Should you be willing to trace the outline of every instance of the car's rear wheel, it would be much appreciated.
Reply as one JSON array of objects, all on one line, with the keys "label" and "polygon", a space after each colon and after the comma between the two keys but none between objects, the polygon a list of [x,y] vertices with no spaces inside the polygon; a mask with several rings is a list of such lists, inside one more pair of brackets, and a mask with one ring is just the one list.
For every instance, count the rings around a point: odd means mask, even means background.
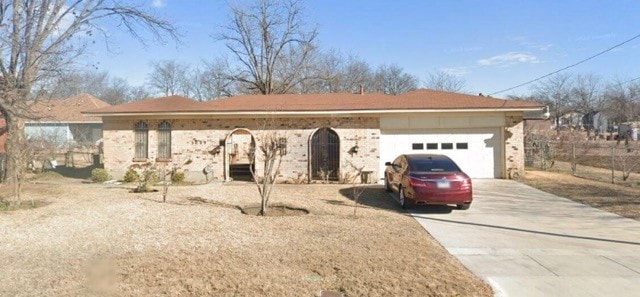
[{"label": "car's rear wheel", "polygon": [[462,204],[457,204],[457,209],[462,210],[468,210],[470,207],[471,203],[464,203]]},{"label": "car's rear wheel", "polygon": [[400,186],[399,193],[399,200],[400,206],[406,209],[408,205],[406,201],[406,196],[405,198],[404,189],[401,187]]}]

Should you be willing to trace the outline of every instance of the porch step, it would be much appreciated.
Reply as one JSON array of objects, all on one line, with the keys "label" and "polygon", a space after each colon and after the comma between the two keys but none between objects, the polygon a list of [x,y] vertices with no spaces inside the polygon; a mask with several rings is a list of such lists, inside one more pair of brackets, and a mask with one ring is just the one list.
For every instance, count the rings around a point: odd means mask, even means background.
[{"label": "porch step", "polygon": [[251,172],[250,164],[237,164],[235,165],[230,165],[229,170],[230,168],[230,176],[233,180],[242,181],[253,181],[252,175]]}]

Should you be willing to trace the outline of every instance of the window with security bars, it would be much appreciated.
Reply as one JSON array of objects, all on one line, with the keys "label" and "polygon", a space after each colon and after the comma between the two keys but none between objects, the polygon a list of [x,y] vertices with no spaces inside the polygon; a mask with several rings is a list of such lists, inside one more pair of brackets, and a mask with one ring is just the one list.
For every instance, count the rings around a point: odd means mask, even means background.
[{"label": "window with security bars", "polygon": [[134,128],[135,134],[135,159],[146,159],[148,156],[148,125],[145,121],[140,121],[135,124]]},{"label": "window with security bars", "polygon": [[167,160],[171,159],[171,125],[168,121],[164,121],[159,124],[158,131],[158,154],[157,158],[160,159]]}]

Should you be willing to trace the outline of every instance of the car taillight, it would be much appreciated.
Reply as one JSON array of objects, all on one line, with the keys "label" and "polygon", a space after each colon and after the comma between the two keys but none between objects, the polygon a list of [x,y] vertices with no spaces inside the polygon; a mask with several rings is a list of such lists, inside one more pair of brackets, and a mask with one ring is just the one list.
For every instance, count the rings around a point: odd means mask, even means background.
[{"label": "car taillight", "polygon": [[427,186],[425,182],[420,180],[421,179],[413,178],[409,178],[410,185],[413,187],[425,187]]},{"label": "car taillight", "polygon": [[467,189],[471,188],[471,179],[467,178],[466,178],[462,180],[462,183],[460,187],[462,189]]}]

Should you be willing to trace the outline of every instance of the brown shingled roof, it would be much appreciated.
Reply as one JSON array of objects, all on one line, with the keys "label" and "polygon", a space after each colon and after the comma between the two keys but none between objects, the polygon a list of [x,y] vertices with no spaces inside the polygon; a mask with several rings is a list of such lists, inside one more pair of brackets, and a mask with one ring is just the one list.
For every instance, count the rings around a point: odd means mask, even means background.
[{"label": "brown shingled roof", "polygon": [[185,112],[202,111],[204,106],[202,102],[180,96],[169,96],[166,97],[146,99],[126,104],[110,106],[105,108],[96,109],[87,111],[84,113],[125,113],[148,112]]},{"label": "brown shingled roof", "polygon": [[182,97],[176,96],[145,100],[123,105],[112,106],[87,112],[87,114],[142,113],[200,112],[253,112],[276,111],[290,112],[301,111],[352,111],[417,110],[480,109],[512,109],[535,108],[542,107],[537,103],[493,98],[422,89],[399,95],[388,95],[377,93],[354,94],[350,93],[304,94],[256,95],[243,95],[204,102],[200,102]]},{"label": "brown shingled roof", "polygon": [[492,98],[423,89],[399,95],[387,95],[378,93],[364,94],[340,93],[318,94],[255,95],[245,95],[206,102],[207,110],[216,111],[263,111],[267,110],[282,111],[328,111],[351,110],[436,109],[481,109],[538,107],[537,103]]},{"label": "brown shingled roof", "polygon": [[38,119],[33,122],[101,122],[101,118],[97,117],[86,117],[82,115],[82,112],[111,106],[111,105],[89,94],[81,94],[77,96],[60,100],[42,100],[38,101],[31,107],[31,111]]}]

